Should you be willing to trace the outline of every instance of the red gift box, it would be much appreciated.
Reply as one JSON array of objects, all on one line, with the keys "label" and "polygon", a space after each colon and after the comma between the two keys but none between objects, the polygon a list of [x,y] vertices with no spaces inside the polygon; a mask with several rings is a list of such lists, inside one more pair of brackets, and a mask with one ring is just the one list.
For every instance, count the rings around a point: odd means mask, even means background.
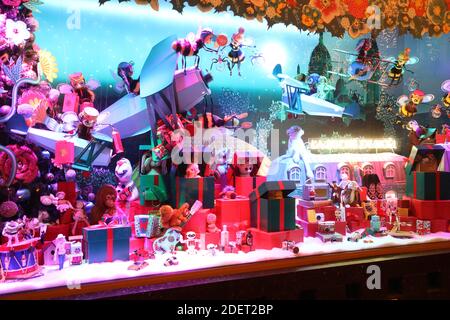
[{"label": "red gift box", "polygon": [[410,208],[410,200],[408,199],[398,199],[397,204],[398,208]]},{"label": "red gift box", "polygon": [[54,163],[58,165],[71,164],[75,163],[74,162],[74,143],[70,141],[62,140],[60,140],[56,142],[55,147],[55,154]]},{"label": "red gift box", "polygon": [[[301,199],[299,199],[296,206],[297,210],[297,215],[300,219],[307,220],[307,210],[310,209],[316,209],[316,212],[322,212],[326,215],[325,216],[326,221],[328,216],[330,217],[328,220],[334,220],[334,210],[336,209],[333,209],[333,218],[331,218],[330,214],[329,214],[331,211],[330,207],[331,207],[335,208],[331,200],[327,200],[309,201]],[[321,209],[324,207],[328,207],[328,209]]]},{"label": "red gift box", "polygon": [[303,242],[304,231],[302,228],[293,230],[276,232],[267,232],[257,229],[252,228],[251,231],[253,235],[254,244],[253,247],[255,249],[265,249],[270,250],[273,248],[282,248],[282,242],[286,240],[290,241],[294,241],[296,243]]},{"label": "red gift box", "polygon": [[411,213],[419,219],[429,220],[438,219],[443,219],[450,220],[450,200],[424,200],[412,199],[411,204]]},{"label": "red gift box", "polygon": [[70,224],[61,224],[57,225],[51,225],[47,226],[47,228],[44,239],[46,241],[51,241],[55,240],[58,235],[59,234],[63,234],[67,238],[70,234]]},{"label": "red gift box", "polygon": [[196,234],[205,233],[206,231],[206,219],[207,215],[211,212],[209,209],[201,209],[192,216],[189,220],[183,227],[183,231],[192,231],[198,233]]},{"label": "red gift box", "polygon": [[81,112],[81,110],[79,110],[79,98],[78,94],[74,93],[68,93],[64,95],[63,109],[63,113],[66,112],[73,112],[77,113],[77,114]]},{"label": "red gift box", "polygon": [[349,221],[353,220],[360,221],[365,220],[365,216],[364,209],[361,207],[348,207],[350,208],[345,208],[345,210],[346,220]]},{"label": "red gift box", "polygon": [[[214,244],[219,246],[220,242],[221,233],[220,232],[210,233],[207,232],[204,234],[205,238],[205,246],[207,246],[209,244]],[[232,235],[230,232],[229,237],[230,241],[235,241],[235,236],[234,232]]]},{"label": "red gift box", "polygon": [[433,219],[435,220],[431,220],[431,231],[432,233],[441,232],[448,232],[448,220],[442,219]]},{"label": "red gift box", "polygon": [[441,134],[437,133],[436,136],[436,144],[445,144],[446,142],[450,142],[450,139],[447,139],[446,135],[445,134]]},{"label": "red gift box", "polygon": [[70,202],[74,207],[75,205],[77,196],[76,187],[76,182],[72,181],[68,182],[58,182],[57,185],[57,190],[58,192],[62,191],[66,194],[64,199],[70,201]]},{"label": "red gift box", "polygon": [[[399,217],[400,221],[400,231],[407,231],[416,232],[417,217],[407,216],[401,216]],[[387,230],[391,230],[394,226],[388,222],[390,220],[386,220],[385,225]]]},{"label": "red gift box", "polygon": [[255,189],[259,187],[260,185],[266,181],[266,177],[260,176],[256,176],[254,177],[235,177],[235,190],[238,195],[242,195],[248,197],[251,192]]},{"label": "red gift box", "polygon": [[239,225],[242,224],[244,229],[248,227],[250,223],[250,203],[249,198],[246,197],[241,199],[216,199],[216,205],[215,212],[217,216],[217,226],[222,229],[223,224],[227,226],[237,224]]},{"label": "red gift box", "polygon": [[131,237],[130,240],[130,253],[131,253],[136,250],[143,249],[145,248],[145,244],[146,240],[148,242],[147,244],[149,247],[150,251],[154,251],[151,249],[153,248],[152,243],[153,245],[153,239]]}]

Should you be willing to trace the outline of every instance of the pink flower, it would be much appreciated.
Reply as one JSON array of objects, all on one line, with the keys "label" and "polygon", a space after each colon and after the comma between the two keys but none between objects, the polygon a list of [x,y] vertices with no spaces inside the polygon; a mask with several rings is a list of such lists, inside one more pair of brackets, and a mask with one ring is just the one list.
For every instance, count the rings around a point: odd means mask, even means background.
[{"label": "pink flower", "polygon": [[[23,146],[15,145],[10,145],[6,147],[8,148],[15,154],[17,163],[17,169],[15,178],[15,182],[19,181],[27,184],[32,182],[36,178],[38,174],[37,157],[33,151],[28,147],[24,145]],[[0,165],[2,168],[1,176],[4,180],[8,179],[12,165],[11,160],[5,153],[0,153]]]},{"label": "pink flower", "polygon": [[21,44],[30,37],[30,33],[27,28],[27,25],[22,21],[14,21],[10,19],[6,19],[6,30],[5,35],[8,40],[16,46]]},{"label": "pink flower", "polygon": [[22,0],[2,0],[3,4],[8,6],[17,7],[22,4]]}]

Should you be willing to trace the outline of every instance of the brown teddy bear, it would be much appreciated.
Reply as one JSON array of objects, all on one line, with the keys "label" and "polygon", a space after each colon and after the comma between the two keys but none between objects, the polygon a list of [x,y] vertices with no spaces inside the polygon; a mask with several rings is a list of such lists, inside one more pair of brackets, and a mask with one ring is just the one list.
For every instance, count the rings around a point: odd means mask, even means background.
[{"label": "brown teddy bear", "polygon": [[189,203],[185,203],[178,209],[174,209],[168,205],[162,205],[159,211],[160,213],[160,223],[162,228],[165,229],[172,228],[181,231],[181,227],[183,223],[187,221],[186,215],[189,208]]}]

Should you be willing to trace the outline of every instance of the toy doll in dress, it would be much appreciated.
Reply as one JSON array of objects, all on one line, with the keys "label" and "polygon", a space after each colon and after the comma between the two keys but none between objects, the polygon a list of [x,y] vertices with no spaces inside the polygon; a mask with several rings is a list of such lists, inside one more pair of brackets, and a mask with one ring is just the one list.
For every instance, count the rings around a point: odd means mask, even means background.
[{"label": "toy doll in dress", "polygon": [[54,259],[55,263],[57,260],[59,265],[59,270],[62,270],[64,266],[65,257],[66,253],[66,239],[64,235],[60,234],[59,234],[55,240],[53,242],[55,246],[55,250]]},{"label": "toy doll in dress", "polygon": [[75,206],[73,217],[74,222],[73,224],[72,231],[72,235],[81,235],[82,233],[82,228],[90,226],[90,224],[86,215],[84,208],[85,205],[83,201],[79,200],[77,200]]}]

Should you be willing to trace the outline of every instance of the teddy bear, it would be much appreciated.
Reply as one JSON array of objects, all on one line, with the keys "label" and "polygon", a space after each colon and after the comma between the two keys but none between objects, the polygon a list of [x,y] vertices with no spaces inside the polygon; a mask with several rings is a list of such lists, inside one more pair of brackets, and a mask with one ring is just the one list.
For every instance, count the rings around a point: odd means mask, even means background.
[{"label": "teddy bear", "polygon": [[178,209],[173,209],[170,205],[162,205],[159,211],[160,213],[160,224],[163,229],[167,229],[172,228],[181,231],[182,224],[187,221],[186,215],[189,208],[189,203],[185,203]]},{"label": "teddy bear", "polygon": [[214,233],[222,231],[216,226],[216,223],[217,217],[215,214],[211,213],[210,212],[207,216],[206,220],[207,222],[207,232],[210,233]]}]

